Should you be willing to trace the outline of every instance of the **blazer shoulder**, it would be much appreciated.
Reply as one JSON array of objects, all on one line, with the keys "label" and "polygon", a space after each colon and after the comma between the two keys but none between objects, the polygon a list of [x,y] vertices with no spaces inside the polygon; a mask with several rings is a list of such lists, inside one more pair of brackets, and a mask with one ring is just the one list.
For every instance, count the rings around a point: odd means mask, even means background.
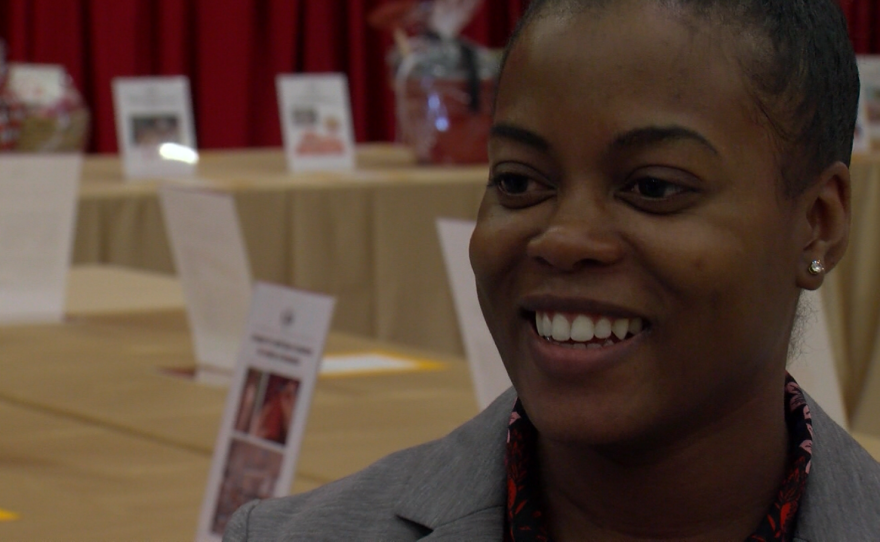
[{"label": "blazer shoulder", "polygon": [[[418,540],[431,531],[431,527],[401,517],[397,510],[408,493],[431,491],[431,479],[455,462],[470,463],[480,440],[489,440],[499,427],[504,427],[513,401],[511,392],[507,392],[485,411],[443,438],[397,452],[385,457],[361,471],[308,492],[291,496],[250,502],[236,511],[225,530],[224,542],[244,541],[319,540]],[[426,502],[441,501],[443,496],[432,495]],[[498,461],[503,465],[503,454]]]},{"label": "blazer shoulder", "polygon": [[813,454],[807,484],[798,519],[797,539],[811,542],[821,542],[827,540],[846,540],[850,542],[876,542],[880,527],[880,464],[845,431],[812,401],[808,401],[810,405],[814,435]]},{"label": "blazer shoulder", "polygon": [[[291,539],[304,540],[348,540],[371,539],[366,533],[378,528],[380,521],[387,526],[393,518],[391,507],[413,464],[418,462],[418,457],[434,444],[432,443],[390,455],[360,472],[304,493],[285,497],[251,501],[235,512],[224,532],[223,542],[242,541],[279,541]],[[399,540],[412,539],[399,536]]]}]

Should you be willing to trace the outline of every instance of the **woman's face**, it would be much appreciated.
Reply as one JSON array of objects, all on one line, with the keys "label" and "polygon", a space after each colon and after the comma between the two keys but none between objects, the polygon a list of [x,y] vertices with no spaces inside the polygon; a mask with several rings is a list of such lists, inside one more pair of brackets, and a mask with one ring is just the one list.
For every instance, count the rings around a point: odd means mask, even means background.
[{"label": "woman's face", "polygon": [[674,14],[652,2],[627,2],[605,9],[576,15],[539,17],[528,26],[512,50],[500,84],[494,128],[489,147],[492,183],[486,191],[470,249],[482,309],[512,380],[533,421],[545,437],[598,444],[632,442],[697,430],[756,397],[778,396],[781,416],[784,367],[798,293],[796,281],[807,225],[799,203],[783,196],[778,186],[778,169],[771,133],[761,121],[738,63],[735,42],[723,31]]}]

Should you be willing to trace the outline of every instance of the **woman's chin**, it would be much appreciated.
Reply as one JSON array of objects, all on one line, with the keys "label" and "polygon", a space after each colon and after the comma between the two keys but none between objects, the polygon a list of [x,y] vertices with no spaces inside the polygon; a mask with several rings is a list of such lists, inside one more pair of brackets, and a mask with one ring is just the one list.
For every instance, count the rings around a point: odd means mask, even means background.
[{"label": "woman's chin", "polygon": [[555,386],[544,387],[534,381],[517,388],[526,411],[542,438],[562,444],[585,445],[594,447],[621,446],[654,440],[660,436],[655,434],[657,407],[647,399],[649,394],[633,395],[632,391],[624,387],[616,391],[607,388],[601,391],[585,390],[572,386],[561,387]]}]

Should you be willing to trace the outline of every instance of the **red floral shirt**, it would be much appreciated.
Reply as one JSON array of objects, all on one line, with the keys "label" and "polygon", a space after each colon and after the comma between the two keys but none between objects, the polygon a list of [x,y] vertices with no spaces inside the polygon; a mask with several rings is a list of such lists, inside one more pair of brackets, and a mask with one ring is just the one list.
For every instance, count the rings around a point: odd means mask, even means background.
[{"label": "red floral shirt", "polygon": [[[544,520],[544,512],[537,494],[534,466],[537,431],[528,418],[518,399],[510,418],[508,433],[506,462],[507,476],[507,512],[505,520],[504,542],[551,542]],[[812,428],[810,411],[800,387],[791,376],[787,374],[785,384],[786,422],[790,436],[789,463],[787,474],[780,487],[775,501],[771,506],[753,534],[746,538],[746,542],[791,542],[793,536],[800,499],[803,494],[809,472],[812,452]]]}]

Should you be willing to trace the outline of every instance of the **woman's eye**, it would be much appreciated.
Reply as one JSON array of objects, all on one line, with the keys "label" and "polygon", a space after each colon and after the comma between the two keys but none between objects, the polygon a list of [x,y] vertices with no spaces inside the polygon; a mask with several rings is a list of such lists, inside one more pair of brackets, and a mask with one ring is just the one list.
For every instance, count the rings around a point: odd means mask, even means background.
[{"label": "woman's eye", "polygon": [[537,184],[525,175],[513,174],[501,174],[494,177],[493,182],[501,192],[507,195],[518,195],[526,193],[531,189],[535,189]]},{"label": "woman's eye", "polygon": [[[642,171],[633,175],[630,181],[623,185],[617,196],[640,211],[655,214],[670,214],[678,212],[690,207],[698,202],[702,185],[700,179],[686,172],[675,173],[653,174],[649,171]],[[676,181],[663,180],[668,175]]]},{"label": "woman's eye", "polygon": [[537,174],[528,174],[516,172],[500,172],[492,175],[489,186],[497,192],[499,201],[504,207],[515,209],[528,207],[538,204],[554,194],[551,184],[537,178]]},{"label": "woman's eye", "polygon": [[661,199],[668,198],[688,190],[680,185],[652,177],[644,177],[632,183],[627,190],[647,199]]}]

